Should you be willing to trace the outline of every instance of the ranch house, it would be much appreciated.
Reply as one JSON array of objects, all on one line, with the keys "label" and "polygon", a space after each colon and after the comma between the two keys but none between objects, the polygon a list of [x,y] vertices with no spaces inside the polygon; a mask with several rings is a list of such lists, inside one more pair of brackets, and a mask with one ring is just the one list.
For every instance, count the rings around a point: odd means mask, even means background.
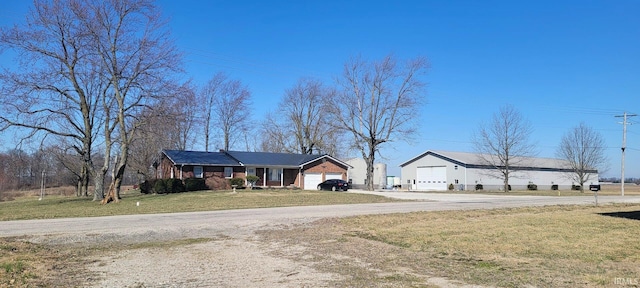
[{"label": "ranch house", "polygon": [[157,178],[175,178],[179,179],[194,178],[204,178],[208,187],[212,189],[230,189],[229,179],[236,178],[244,178],[248,175],[254,175],[260,177],[255,186],[262,187],[295,187],[310,190],[315,190],[318,184],[328,179],[338,179],[347,180],[347,172],[350,165],[327,154],[319,155],[280,153],[227,151],[212,152],[173,150],[163,150],[159,162],[155,166]]}]

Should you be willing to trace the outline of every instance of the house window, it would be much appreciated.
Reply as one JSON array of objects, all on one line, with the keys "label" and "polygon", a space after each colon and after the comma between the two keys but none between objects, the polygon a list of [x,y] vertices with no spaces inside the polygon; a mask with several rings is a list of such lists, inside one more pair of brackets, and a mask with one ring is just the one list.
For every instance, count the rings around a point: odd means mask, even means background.
[{"label": "house window", "polygon": [[197,178],[203,178],[203,167],[201,166],[194,166],[193,170],[194,172],[194,177]]},{"label": "house window", "polygon": [[233,174],[233,168],[231,167],[224,167],[224,177],[227,178],[232,178]]},{"label": "house window", "polygon": [[281,169],[273,168],[274,169],[269,169],[269,181],[280,181],[281,179]]}]

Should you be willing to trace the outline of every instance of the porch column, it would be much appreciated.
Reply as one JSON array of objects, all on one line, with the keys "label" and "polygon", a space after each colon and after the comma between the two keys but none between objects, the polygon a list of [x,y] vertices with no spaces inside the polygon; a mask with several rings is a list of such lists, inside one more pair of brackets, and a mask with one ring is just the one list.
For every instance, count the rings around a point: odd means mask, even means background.
[{"label": "porch column", "polygon": [[280,175],[281,181],[280,179],[281,184],[280,182],[281,185],[279,186],[284,187],[284,168],[281,168]]},{"label": "porch column", "polygon": [[266,185],[267,183],[267,169],[269,168],[263,168],[263,184],[262,186],[264,187],[268,185]]}]

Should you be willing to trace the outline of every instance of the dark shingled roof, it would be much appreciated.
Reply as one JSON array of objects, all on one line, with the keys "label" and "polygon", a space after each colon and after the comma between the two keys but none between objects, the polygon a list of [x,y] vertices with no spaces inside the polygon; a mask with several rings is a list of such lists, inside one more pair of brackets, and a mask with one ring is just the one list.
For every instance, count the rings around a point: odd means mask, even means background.
[{"label": "dark shingled roof", "polygon": [[300,167],[306,164],[325,157],[333,159],[346,167],[350,167],[350,165],[328,155],[315,155],[301,154],[281,153],[259,152],[242,152],[238,151],[216,152],[188,151],[174,150],[164,150],[163,153],[176,165],[190,165],[213,166],[270,166],[291,168],[296,167]]},{"label": "dark shingled roof", "polygon": [[236,160],[231,157],[223,152],[207,152],[193,151],[171,150],[163,150],[164,154],[176,165],[191,165],[214,166],[241,166],[241,164]]},{"label": "dark shingled roof", "polygon": [[239,161],[246,166],[279,166],[298,167],[304,164],[323,157],[326,155],[291,154],[287,153],[252,152],[227,151],[228,154]]}]

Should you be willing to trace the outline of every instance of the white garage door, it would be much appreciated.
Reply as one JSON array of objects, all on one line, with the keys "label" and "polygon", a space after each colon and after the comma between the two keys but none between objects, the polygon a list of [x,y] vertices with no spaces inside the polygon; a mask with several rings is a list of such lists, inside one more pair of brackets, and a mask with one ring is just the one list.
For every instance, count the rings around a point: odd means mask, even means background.
[{"label": "white garage door", "polygon": [[326,173],[325,176],[325,180],[334,179],[342,179],[342,173]]},{"label": "white garage door", "polygon": [[317,189],[317,185],[321,183],[322,181],[322,174],[320,173],[305,173],[304,176],[304,189],[307,190],[315,190]]},{"label": "white garage door", "polygon": [[446,167],[418,167],[417,170],[416,180],[417,184],[417,190],[443,191],[447,191],[446,174]]}]

